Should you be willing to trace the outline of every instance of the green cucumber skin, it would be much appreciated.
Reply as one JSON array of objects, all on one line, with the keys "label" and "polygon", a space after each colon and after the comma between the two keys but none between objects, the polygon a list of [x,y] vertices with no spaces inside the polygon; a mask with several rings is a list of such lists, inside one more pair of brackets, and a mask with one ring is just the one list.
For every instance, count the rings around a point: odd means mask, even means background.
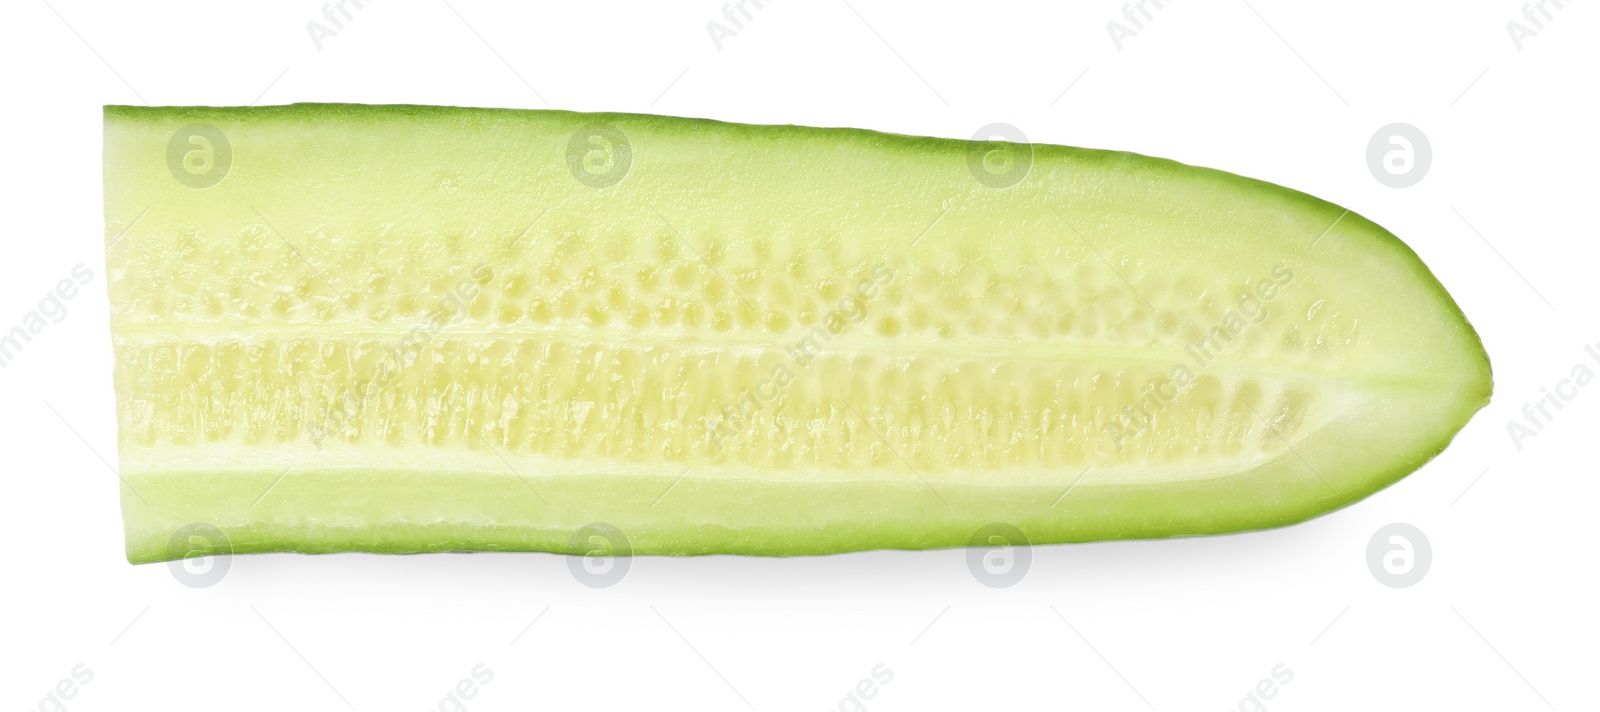
[{"label": "green cucumber skin", "polygon": [[[658,508],[645,506],[673,483],[655,477],[595,477],[539,481],[540,492],[561,510],[532,504],[493,523],[405,523],[426,516],[403,497],[373,509],[379,522],[344,527],[295,524],[296,512],[338,511],[337,502],[381,481],[414,476],[422,489],[452,481],[458,495],[485,506],[528,498],[522,482],[460,473],[351,473],[344,483],[289,477],[275,491],[285,511],[275,521],[253,522],[249,503],[280,473],[273,469],[208,478],[201,473],[134,476],[142,497],[123,491],[128,560],[139,563],[169,560],[168,536],[190,522],[213,522],[228,534],[234,553],[282,551],[404,553],[465,550],[568,552],[573,532],[586,524],[603,521],[625,532],[635,554],[691,555],[729,553],[768,556],[814,555],[874,549],[929,549],[965,546],[980,527],[995,522],[1013,523],[1035,544],[1219,534],[1287,526],[1345,507],[1395,483],[1439,454],[1492,394],[1491,366],[1479,338],[1455,302],[1413,250],[1387,230],[1330,202],[1281,186],[1220,171],[1132,153],[1034,144],[1035,170],[1057,161],[1098,166],[1109,173],[1202,178],[1219,191],[1332,221],[1340,219],[1343,233],[1356,235],[1430,291],[1458,328],[1459,348],[1476,350],[1468,360],[1482,370],[1460,375],[1459,388],[1437,395],[1441,422],[1402,443],[1381,442],[1372,447],[1340,437],[1320,437],[1300,451],[1338,491],[1302,474],[1294,457],[1280,457],[1257,469],[1226,478],[1149,487],[1096,486],[1078,491],[1052,507],[1060,489],[939,486],[955,504],[946,507],[921,484],[866,483],[787,485],[759,480],[682,482]],[[500,112],[697,133],[712,132],[778,141],[789,135],[828,135],[844,142],[942,159],[964,156],[972,142],[888,134],[856,129],[761,126],[633,114],[481,109],[396,105],[300,104],[262,109],[105,106],[106,122],[172,125],[194,121],[297,119],[311,122],[380,121],[432,116],[471,124]],[[807,516],[842,500],[872,517],[837,516],[813,527]],[[713,523],[726,516],[726,507],[745,507],[752,523],[737,530]]]},{"label": "green cucumber skin", "polygon": [[[470,551],[571,553],[572,538],[580,527],[599,522],[619,527],[636,555],[700,555],[805,556],[884,549],[918,550],[966,547],[979,529],[996,521],[1015,525],[1032,545],[1216,535],[1290,526],[1347,507],[1403,478],[1443,450],[1443,445],[1396,463],[1387,475],[1362,490],[1341,489],[1342,500],[1311,477],[1279,482],[1266,499],[1300,504],[1263,510],[1260,484],[1179,483],[1156,488],[1081,487],[1062,498],[1060,488],[1016,488],[938,487],[939,497],[921,484],[787,484],[750,481],[734,493],[713,483],[650,477],[589,477],[539,481],[537,498],[521,482],[501,477],[450,475],[449,494],[480,504],[500,503],[513,521],[498,525],[402,523],[404,516],[418,514],[403,502],[386,505],[393,522],[355,527],[297,526],[282,524],[311,510],[339,511],[338,503],[372,495],[372,481],[411,480],[408,493],[441,488],[437,473],[349,472],[345,482],[329,483],[323,474],[283,478],[275,471],[215,476],[215,483],[193,478],[151,479],[139,485],[140,497],[123,488],[128,521],[127,558],[133,564],[176,559],[168,548],[171,533],[192,522],[221,522],[261,515],[260,508],[288,510],[271,524],[221,525],[234,553],[300,552],[311,553],[360,552],[389,554]],[[873,519],[838,518],[823,528],[805,529],[805,519],[840,502],[878,502],[883,507]],[[726,513],[717,507],[736,508],[748,524],[738,529],[690,522]],[[655,512],[654,521],[612,522],[618,504]],[[152,520],[146,502],[189,501],[187,511],[166,510]],[[1213,508],[1194,508],[1195,497],[1214,500]],[[269,488],[283,504],[256,499]],[[198,499],[184,494],[198,489],[205,494]]]},{"label": "green cucumber skin", "polygon": [[[1224,507],[1201,510],[1191,506],[1194,496],[1217,497],[1218,489],[1189,482],[1156,491],[1118,492],[1113,488],[1082,488],[1050,508],[1061,492],[1059,488],[1007,488],[941,487],[939,491],[950,507],[920,484],[804,484],[750,483],[735,501],[714,486],[654,477],[594,477],[540,481],[538,491],[550,504],[542,504],[519,482],[481,476],[464,486],[473,501],[514,503],[530,515],[510,524],[406,524],[396,520],[356,527],[294,526],[287,515],[268,524],[221,525],[233,553],[295,552],[328,553],[347,551],[390,554],[459,551],[503,551],[569,553],[574,534],[584,525],[609,522],[618,503],[649,509],[651,501],[671,487],[655,521],[618,523],[635,555],[691,555],[730,554],[788,557],[884,549],[919,550],[968,546],[977,530],[994,522],[1012,523],[1033,545],[1216,534],[1289,525],[1344,506],[1316,482],[1285,483],[1274,496],[1315,502],[1303,510],[1258,511],[1259,491],[1230,499]],[[227,474],[214,483],[172,482],[177,489],[203,488],[207,501],[186,514],[173,512],[129,532],[128,560],[136,564],[174,559],[168,549],[170,534],[190,522],[227,521],[251,511],[250,503],[280,475],[265,471],[249,475]],[[272,490],[301,512],[321,502],[361,496],[365,484],[328,485],[284,480]],[[800,525],[820,510],[863,501],[893,501],[899,506],[870,520],[840,516],[823,527],[807,529]],[[738,528],[692,523],[708,512],[681,502],[715,502],[740,509],[747,524]],[[173,501],[175,493],[147,480],[138,489],[150,501]],[[387,481],[411,479],[420,488],[436,473],[411,474],[386,471],[377,474]],[[604,500],[606,507],[561,504]],[[124,501],[127,509],[145,506],[132,496]],[[751,506],[751,502],[783,503],[777,507]],[[1126,516],[1131,504],[1143,517]],[[301,496],[307,488],[319,491],[316,497]]]}]

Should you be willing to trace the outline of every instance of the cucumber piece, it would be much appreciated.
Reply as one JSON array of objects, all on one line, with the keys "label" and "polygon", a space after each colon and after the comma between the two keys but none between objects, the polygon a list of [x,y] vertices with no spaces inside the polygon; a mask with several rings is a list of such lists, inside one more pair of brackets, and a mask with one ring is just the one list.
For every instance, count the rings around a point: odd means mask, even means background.
[{"label": "cucumber piece", "polygon": [[[745,125],[657,116],[403,106],[298,105],[260,108],[105,108],[107,254],[127,556],[134,563],[181,557],[168,543],[196,523],[224,533],[233,552],[519,550],[566,552],[575,532],[598,521],[624,534],[633,553],[786,555],[961,546],[988,524],[1014,525],[1034,544],[1220,533],[1285,525],[1342,507],[1393,483],[1439,453],[1492,393],[1488,357],[1459,308],[1413,252],[1387,230],[1339,206],[1272,184],[1132,153],[907,137],[860,130]],[[991,180],[1008,155],[1019,175]]]}]

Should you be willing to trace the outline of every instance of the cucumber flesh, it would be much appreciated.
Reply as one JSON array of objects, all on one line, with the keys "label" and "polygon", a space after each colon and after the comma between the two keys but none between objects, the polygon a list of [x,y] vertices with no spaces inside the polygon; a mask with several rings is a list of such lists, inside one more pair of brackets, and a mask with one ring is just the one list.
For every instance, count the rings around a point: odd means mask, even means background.
[{"label": "cucumber flesh", "polygon": [[[109,276],[127,555],[135,563],[168,559],[174,533],[197,522],[224,532],[233,551],[567,550],[576,530],[600,521],[624,533],[634,554],[787,554],[962,546],[985,524],[1012,524],[1034,544],[1218,533],[1286,525],[1350,504],[1396,481],[1438,453],[1491,395],[1489,362],[1471,325],[1417,256],[1387,230],[1339,206],[1269,183],[1140,155],[1046,145],[997,148],[1032,152],[1026,177],[1005,188],[976,181],[968,159],[997,146],[853,130],[744,125],[656,116],[402,106],[299,105],[261,108],[106,107],[104,168]],[[183,165],[226,172],[217,183],[180,179]],[[184,143],[195,124],[217,133]]]}]

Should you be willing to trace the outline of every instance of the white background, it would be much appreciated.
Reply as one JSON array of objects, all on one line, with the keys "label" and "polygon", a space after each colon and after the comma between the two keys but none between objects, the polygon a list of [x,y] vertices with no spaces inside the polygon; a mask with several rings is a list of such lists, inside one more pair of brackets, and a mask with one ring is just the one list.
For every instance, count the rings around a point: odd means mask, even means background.
[{"label": "white background", "polygon": [[[1538,436],[1515,448],[1505,425],[1580,362],[1599,372],[1582,347],[1600,342],[1595,293],[1596,5],[1571,1],[1517,50],[1505,24],[1522,16],[1520,1],[1299,3],[1275,0],[1172,0],[1118,50],[1105,24],[1122,16],[1121,2],[990,2],[963,8],[887,0],[773,0],[718,51],[705,25],[723,14],[717,1],[493,4],[482,0],[372,0],[318,51],[305,26],[322,15],[320,3],[130,3],[26,0],[8,5],[0,25],[4,143],[0,329],[10,330],[80,261],[95,271],[93,282],[0,375],[5,478],[0,488],[0,533],[8,544],[0,633],[0,706],[33,710],[79,662],[94,675],[64,707],[71,710],[218,709],[432,710],[480,662],[495,674],[465,709],[832,710],[880,662],[894,673],[874,698],[842,709],[914,710],[1016,707],[1098,710],[1593,709],[1597,385],[1582,390]],[[1393,487],[1348,509],[1284,530],[1199,539],[1039,547],[1021,584],[997,591],[978,584],[960,551],[871,553],[806,559],[638,559],[622,584],[596,591],[576,582],[563,558],[549,555],[238,556],[221,584],[198,591],[180,585],[164,565],[132,566],[123,560],[103,260],[101,104],[278,104],[299,100],[654,112],[752,122],[861,127],[964,139],[989,122],[1015,123],[1034,141],[1135,150],[1267,179],[1344,204],[1393,230],[1420,253],[1470,316],[1493,358],[1496,396],[1439,458]],[[1432,544],[1432,568],[1416,587],[1391,590],[1369,573],[1365,551],[1375,530],[1396,520],[1418,526]],[[1432,140],[1433,166],[1414,188],[1387,188],[1368,171],[1366,143],[1390,122],[1414,123]],[[1294,674],[1270,702],[1245,698],[1281,662]]]}]

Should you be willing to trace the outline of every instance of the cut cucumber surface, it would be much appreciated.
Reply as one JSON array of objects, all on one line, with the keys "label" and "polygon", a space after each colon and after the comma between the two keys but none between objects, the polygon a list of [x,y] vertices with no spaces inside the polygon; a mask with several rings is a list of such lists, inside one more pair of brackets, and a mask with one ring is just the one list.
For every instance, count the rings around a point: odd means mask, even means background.
[{"label": "cut cucumber surface", "polygon": [[1490,364],[1475,333],[1445,290],[1409,248],[1385,229],[1335,204],[1258,180],[1128,153],[636,115],[399,106],[296,105],[260,108],[106,107],[104,166],[108,269],[127,557],[138,563],[185,555],[171,544],[187,525],[214,526],[234,552],[570,550],[576,531],[599,522],[622,533],[633,553],[786,555],[966,545],[987,524],[1012,525],[1032,544],[1221,533],[1290,524],[1355,502],[1407,475],[1440,451],[1491,395]]}]

